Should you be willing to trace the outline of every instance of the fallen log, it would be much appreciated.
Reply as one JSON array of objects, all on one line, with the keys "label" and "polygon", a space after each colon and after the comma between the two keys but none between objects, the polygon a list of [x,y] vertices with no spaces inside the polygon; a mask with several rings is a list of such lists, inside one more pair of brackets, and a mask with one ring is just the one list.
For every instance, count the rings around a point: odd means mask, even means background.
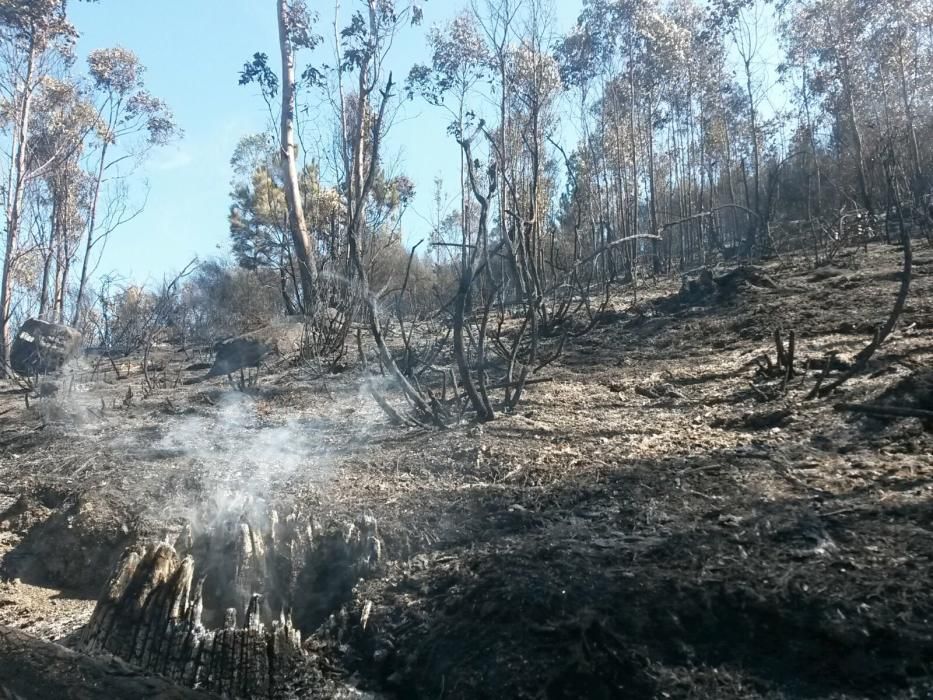
[{"label": "fallen log", "polygon": [[102,697],[117,700],[206,700],[215,696],[175,685],[166,679],[146,674],[113,657],[93,657],[30,636],[20,631],[0,625],[0,697],[22,700],[97,700]]}]

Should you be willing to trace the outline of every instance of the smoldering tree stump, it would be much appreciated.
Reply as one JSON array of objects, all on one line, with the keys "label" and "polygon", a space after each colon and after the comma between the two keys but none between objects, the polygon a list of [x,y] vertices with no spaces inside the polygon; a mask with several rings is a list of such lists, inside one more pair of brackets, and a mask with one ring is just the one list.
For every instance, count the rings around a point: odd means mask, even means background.
[{"label": "smoldering tree stump", "polygon": [[222,625],[224,612],[231,607],[243,618],[253,593],[261,592],[260,617],[267,623],[277,619],[281,611],[293,611],[296,623],[306,629],[315,627],[340,604],[358,580],[372,575],[382,560],[382,543],[375,518],[361,517],[354,522],[332,522],[324,524],[295,512],[280,515],[274,508],[260,509],[249,507],[247,513],[232,511],[213,518],[211,526],[199,532],[185,531],[175,544],[179,555],[193,555],[203,576],[204,624],[209,627]]},{"label": "smoldering tree stump", "polygon": [[[320,598],[320,606],[340,604],[321,583],[321,575],[329,571],[350,592],[360,576],[372,571],[381,557],[381,544],[371,517],[343,527],[324,529],[294,515],[280,520],[274,510],[259,526],[242,517],[235,523],[221,521],[214,530],[196,538],[185,532],[178,544],[180,550],[197,553],[210,563],[205,572],[196,572],[195,556],[181,554],[167,543],[127,551],[110,579],[78,644],[86,652],[112,654],[140,669],[163,676],[178,684],[230,697],[253,698],[324,697],[322,676],[301,646],[301,634],[292,618],[292,606],[306,612],[310,602]],[[205,625],[205,620],[215,620],[216,626]]]},{"label": "smoldering tree stump", "polygon": [[101,698],[143,700],[207,700],[210,696],[197,691],[180,687],[167,680],[144,673],[113,657],[98,658],[82,654],[70,649],[34,638],[18,630],[0,626],[0,698],[15,698],[19,700],[97,700]]},{"label": "smoldering tree stump", "polygon": [[190,557],[179,558],[173,547],[163,544],[148,549],[127,552],[101,598],[81,638],[81,647],[88,652],[108,652],[140,669],[161,675],[179,684],[233,697],[279,697],[298,672],[303,658],[300,634],[288,620],[282,619],[268,629],[258,620],[258,594],[249,609],[243,627],[237,625],[235,610],[229,611],[223,629],[207,630],[201,622],[203,607],[200,583],[193,582],[194,560]]}]

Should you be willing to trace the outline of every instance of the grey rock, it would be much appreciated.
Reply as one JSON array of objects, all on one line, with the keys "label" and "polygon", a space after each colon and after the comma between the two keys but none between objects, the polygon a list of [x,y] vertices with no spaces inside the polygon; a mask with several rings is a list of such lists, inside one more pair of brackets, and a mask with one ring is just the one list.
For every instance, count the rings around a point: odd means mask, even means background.
[{"label": "grey rock", "polygon": [[61,368],[64,364],[78,355],[81,348],[82,337],[79,331],[70,327],[37,319],[29,319],[22,325],[13,342],[11,350],[11,366],[14,371],[23,376],[31,376],[51,373]]}]

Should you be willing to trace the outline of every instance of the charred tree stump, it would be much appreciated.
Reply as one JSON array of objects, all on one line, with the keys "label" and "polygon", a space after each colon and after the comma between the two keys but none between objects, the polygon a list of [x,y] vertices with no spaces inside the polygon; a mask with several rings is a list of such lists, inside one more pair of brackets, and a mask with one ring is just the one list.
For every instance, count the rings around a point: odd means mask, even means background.
[{"label": "charred tree stump", "polygon": [[306,629],[314,629],[347,600],[359,579],[373,572],[383,556],[375,520],[369,517],[325,528],[292,512],[281,520],[274,509],[262,514],[228,514],[211,529],[194,538],[189,530],[182,533],[174,547],[166,543],[127,550],[108,582],[78,642],[78,648],[89,653],[109,653],[146,672],[158,674],[178,684],[232,698],[334,697],[334,687],[328,687],[311,657],[302,650],[298,619]]},{"label": "charred tree stump", "polygon": [[58,645],[37,639],[17,630],[0,625],[0,697],[21,700],[97,700],[102,697],[117,700],[208,700],[211,695],[178,686],[165,679],[146,674],[113,657],[92,657]]},{"label": "charred tree stump", "polygon": [[313,683],[316,672],[301,649],[301,635],[284,615],[268,629],[259,619],[259,594],[252,597],[243,626],[238,627],[236,609],[228,610],[223,630],[207,630],[201,622],[203,607],[201,588],[203,581],[194,582],[194,560],[190,557],[179,558],[172,546],[163,544],[144,550],[131,550],[127,552],[105,589],[80,640],[80,648],[88,652],[107,652],[142,670],[161,675],[179,684],[229,697],[262,698],[287,697],[292,686],[304,676]]},{"label": "charred tree stump", "polygon": [[787,347],[784,346],[781,336],[780,330],[775,330],[775,338],[778,362],[778,369],[781,374],[782,381],[781,386],[781,391],[785,391],[790,380],[794,377],[796,373],[794,368],[796,343],[795,331],[791,330],[789,334]]}]

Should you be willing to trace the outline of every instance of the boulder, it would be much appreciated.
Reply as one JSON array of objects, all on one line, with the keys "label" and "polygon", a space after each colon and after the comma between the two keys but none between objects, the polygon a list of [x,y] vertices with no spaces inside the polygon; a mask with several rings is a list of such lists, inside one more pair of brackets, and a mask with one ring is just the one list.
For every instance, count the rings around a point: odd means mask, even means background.
[{"label": "boulder", "polygon": [[220,342],[216,347],[216,355],[214,363],[207,376],[211,377],[227,375],[242,369],[258,366],[265,357],[271,354],[285,356],[296,353],[300,350],[304,332],[304,322],[287,322],[268,326],[246,334]]},{"label": "boulder", "polygon": [[33,376],[53,372],[61,368],[64,364],[78,355],[81,349],[82,337],[79,331],[70,327],[37,319],[29,319],[24,323],[15,337],[11,348],[10,363],[13,370],[23,376]]}]

